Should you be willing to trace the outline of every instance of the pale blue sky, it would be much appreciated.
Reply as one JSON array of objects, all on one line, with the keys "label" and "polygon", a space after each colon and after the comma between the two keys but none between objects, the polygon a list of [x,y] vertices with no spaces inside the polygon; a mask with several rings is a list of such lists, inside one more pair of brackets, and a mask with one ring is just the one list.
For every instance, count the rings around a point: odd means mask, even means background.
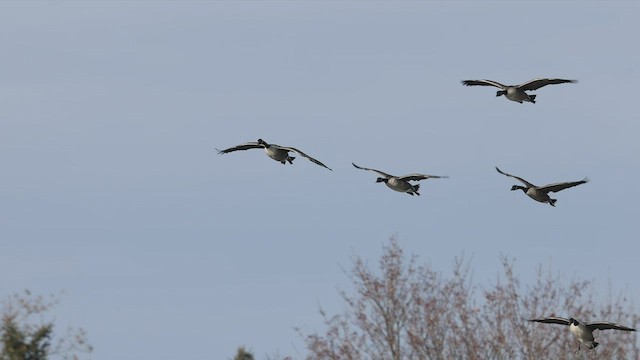
[{"label": "pale blue sky", "polygon": [[[228,359],[239,345],[246,345],[259,356],[276,352],[300,356],[305,353],[294,326],[309,331],[322,330],[318,304],[331,315],[344,309],[335,288],[350,286],[341,268],[349,268],[354,253],[375,262],[385,241],[395,233],[406,250],[447,275],[455,256],[471,255],[475,281],[483,285],[497,276],[500,253],[513,257],[524,284],[533,279],[537,264],[595,281],[604,292],[610,279],[616,292],[626,288],[638,304],[638,213],[640,166],[640,123],[637,113],[639,3],[635,2],[176,2],[5,2],[0,3],[0,242],[0,297],[28,288],[36,293],[66,292],[55,315],[61,327],[69,323],[87,329],[96,360],[183,359]],[[463,87],[460,80],[490,78],[505,83],[520,83],[535,77],[578,78],[579,83],[541,88],[536,104],[518,104],[495,96],[495,88]],[[276,163],[257,150],[218,156],[214,150],[258,139],[297,147],[335,169],[332,173],[299,157],[291,167]],[[495,172],[495,165],[538,184],[591,178],[591,183],[558,193],[556,209],[509,190],[515,182]],[[354,169],[351,162],[396,174],[416,172],[449,175],[450,179],[423,181],[420,198],[397,193],[375,182],[375,175]],[[598,262],[596,267],[582,267],[579,262]]]}]

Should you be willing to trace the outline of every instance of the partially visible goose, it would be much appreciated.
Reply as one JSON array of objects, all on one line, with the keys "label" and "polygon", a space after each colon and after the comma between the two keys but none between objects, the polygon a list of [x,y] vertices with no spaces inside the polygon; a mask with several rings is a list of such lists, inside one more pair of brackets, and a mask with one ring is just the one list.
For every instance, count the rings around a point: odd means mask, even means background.
[{"label": "partially visible goose", "polygon": [[418,192],[420,186],[419,184],[413,185],[408,181],[417,181],[432,178],[448,178],[448,176],[440,176],[421,174],[415,173],[402,176],[394,176],[378,170],[358,166],[354,163],[351,164],[358,169],[375,172],[382,176],[377,178],[376,183],[383,182],[390,188],[396,191],[408,193],[410,195],[420,195]]},{"label": "partially visible goose", "polygon": [[549,203],[550,205],[555,207],[556,199],[549,198],[548,192],[556,192],[588,182],[588,177],[580,181],[556,183],[538,187],[519,177],[503,172],[497,166],[496,169],[500,174],[517,179],[527,186],[512,185],[511,191],[520,189],[531,198],[542,203]]},{"label": "partially visible goose", "polygon": [[462,83],[467,86],[492,86],[502,89],[496,92],[497,97],[504,95],[508,99],[522,104],[524,100],[535,104],[535,99],[536,95],[529,95],[524,91],[531,91],[536,90],[547,85],[550,85],[566,83],[576,83],[578,80],[572,80],[552,78],[538,78],[519,85],[505,85],[492,80],[463,80]]},{"label": "partially visible goose", "polygon": [[580,348],[583,343],[589,349],[594,349],[600,344],[594,340],[593,331],[596,330],[605,330],[610,329],[626,331],[637,331],[635,329],[609,322],[604,322],[582,323],[573,318],[568,319],[560,317],[545,317],[547,318],[529,319],[527,321],[553,324],[568,325],[571,332],[573,334],[577,337],[579,341],[578,348],[576,352],[577,356],[580,352]]},{"label": "partially visible goose", "polygon": [[291,165],[295,157],[289,156],[289,152],[294,152],[306,158],[312,162],[327,169],[332,170],[321,162],[309,156],[303,152],[293,147],[282,146],[275,144],[270,144],[259,138],[257,142],[249,142],[222,150],[216,149],[220,155],[241,150],[256,149],[263,148],[268,156],[273,159],[284,164],[288,161]]}]

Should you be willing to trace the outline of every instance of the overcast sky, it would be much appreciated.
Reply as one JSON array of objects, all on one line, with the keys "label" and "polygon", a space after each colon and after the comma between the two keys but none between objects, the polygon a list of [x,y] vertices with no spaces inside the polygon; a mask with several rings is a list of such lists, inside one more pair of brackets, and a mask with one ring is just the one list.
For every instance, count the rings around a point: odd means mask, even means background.
[{"label": "overcast sky", "polygon": [[[350,289],[344,272],[354,254],[375,263],[389,237],[396,235],[405,251],[447,275],[456,256],[470,257],[476,284],[488,284],[500,272],[500,254],[514,258],[523,286],[532,281],[539,263],[571,276],[596,281],[596,290],[606,291],[610,280],[615,293],[625,290],[639,304],[638,267],[640,149],[637,88],[640,59],[638,45],[640,2],[367,2],[206,2],[202,1],[26,2],[0,2],[0,297],[28,288],[38,294],[65,292],[54,314],[61,330],[67,323],[87,329],[96,360],[183,359],[229,359],[244,344],[259,357],[277,352],[301,357],[305,352],[294,326],[307,331],[322,330],[319,304],[331,315],[344,309],[336,288]],[[537,104],[519,104],[495,95],[495,88],[461,86],[462,79],[490,79],[514,85],[540,76],[578,79],[579,83],[550,86],[537,91]],[[508,190],[518,182],[496,173],[495,166],[540,185],[590,177],[590,183],[558,193],[555,209]],[[333,173],[298,156],[293,165],[280,165],[258,149],[218,156],[216,150],[259,139],[298,148],[334,169]],[[420,198],[397,193],[374,181],[377,175],[352,168],[351,162],[398,175],[417,172],[451,177],[423,181]]]}]

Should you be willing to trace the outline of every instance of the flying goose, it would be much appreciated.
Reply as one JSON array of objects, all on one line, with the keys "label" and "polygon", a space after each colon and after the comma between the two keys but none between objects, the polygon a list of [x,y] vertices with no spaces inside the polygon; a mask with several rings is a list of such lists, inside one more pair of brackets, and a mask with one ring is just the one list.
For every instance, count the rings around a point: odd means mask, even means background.
[{"label": "flying goose", "polygon": [[547,85],[550,85],[566,83],[575,83],[578,81],[576,80],[542,78],[538,78],[519,85],[504,85],[498,82],[491,80],[463,80],[462,83],[467,86],[492,86],[502,89],[496,92],[497,97],[504,95],[508,99],[522,104],[524,100],[535,104],[535,99],[536,95],[529,95],[524,91],[531,91],[536,90]]},{"label": "flying goose", "polygon": [[258,142],[249,142],[222,150],[216,149],[220,155],[241,150],[256,149],[263,148],[268,156],[273,159],[284,164],[288,161],[291,165],[295,157],[289,156],[289,152],[294,152],[306,158],[312,162],[327,169],[332,170],[321,162],[311,157],[299,150],[293,147],[289,147],[266,143],[263,139],[258,139]]},{"label": "flying goose", "polygon": [[560,317],[545,317],[547,318],[531,319],[527,319],[527,321],[553,324],[568,325],[571,332],[573,334],[577,337],[579,341],[578,348],[576,352],[577,356],[580,352],[580,348],[583,343],[589,349],[593,349],[600,344],[594,340],[593,331],[596,330],[605,330],[610,329],[626,331],[637,331],[635,329],[609,322],[604,322],[582,323],[573,318],[568,319]]},{"label": "flying goose", "polygon": [[358,166],[354,163],[351,164],[358,169],[376,172],[382,176],[376,179],[376,183],[383,182],[390,188],[396,191],[408,193],[410,195],[420,195],[418,192],[420,186],[419,184],[413,185],[408,181],[417,181],[432,178],[448,178],[448,176],[438,176],[414,173],[402,176],[394,176],[378,170]]},{"label": "flying goose", "polygon": [[496,169],[500,174],[517,179],[527,186],[512,185],[511,191],[520,189],[531,198],[539,202],[548,203],[555,208],[556,199],[549,198],[548,192],[557,192],[572,187],[589,182],[589,178],[585,178],[581,181],[571,182],[556,183],[538,187],[519,177],[503,172],[497,166]]}]

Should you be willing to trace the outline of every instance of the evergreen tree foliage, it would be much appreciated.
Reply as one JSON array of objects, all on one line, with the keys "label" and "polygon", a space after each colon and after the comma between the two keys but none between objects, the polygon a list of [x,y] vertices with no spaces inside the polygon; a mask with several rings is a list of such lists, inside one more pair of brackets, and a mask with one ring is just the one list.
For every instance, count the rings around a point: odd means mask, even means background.
[{"label": "evergreen tree foliage", "polygon": [[22,294],[16,294],[2,302],[0,332],[0,360],[32,360],[65,359],[79,360],[78,353],[88,353],[92,351],[92,347],[87,343],[85,330],[79,329],[71,329],[54,339],[54,324],[52,320],[46,320],[46,316],[57,303],[56,299],[52,298],[48,300],[40,296],[33,296],[28,290]]},{"label": "evergreen tree foliage", "polygon": [[232,359],[235,360],[254,360],[254,358],[253,354],[248,351],[242,346],[238,348],[236,356]]}]

